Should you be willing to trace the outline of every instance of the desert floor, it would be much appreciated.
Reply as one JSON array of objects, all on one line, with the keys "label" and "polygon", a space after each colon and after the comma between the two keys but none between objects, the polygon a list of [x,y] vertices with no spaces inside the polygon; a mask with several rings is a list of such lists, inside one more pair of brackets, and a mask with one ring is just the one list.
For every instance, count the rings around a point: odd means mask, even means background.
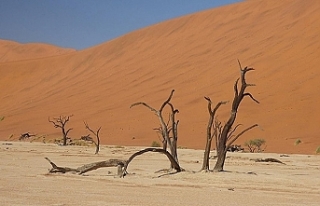
[{"label": "desert floor", "polygon": [[[174,174],[168,174],[158,171],[169,167],[169,162],[164,155],[156,153],[146,153],[135,158],[130,164],[128,170],[129,174],[124,178],[116,177],[116,168],[102,168],[83,175],[67,174],[47,174],[51,166],[43,157],[48,157],[59,166],[77,167],[83,164],[115,158],[125,159],[142,147],[102,146],[99,155],[94,155],[94,147],[68,146],[64,147],[52,144],[0,141],[1,166],[0,193],[1,205],[135,205],[319,205],[320,199],[320,164],[320,155],[292,155],[261,153],[228,153],[224,172],[218,173],[210,173],[198,172],[201,167],[203,150],[182,149],[178,150],[180,165],[187,171]],[[254,162],[250,159],[275,157],[286,164]],[[215,160],[211,160],[212,167]]]}]

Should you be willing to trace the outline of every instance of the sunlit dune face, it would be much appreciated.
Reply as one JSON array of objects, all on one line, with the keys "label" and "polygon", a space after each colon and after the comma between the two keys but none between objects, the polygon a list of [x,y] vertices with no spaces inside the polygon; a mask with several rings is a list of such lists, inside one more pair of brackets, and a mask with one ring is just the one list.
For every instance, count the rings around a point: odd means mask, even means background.
[{"label": "sunlit dune face", "polygon": [[[40,44],[20,45],[12,42],[0,41],[0,116],[6,116],[0,124],[0,140],[6,140],[12,133],[14,138],[25,132],[29,132],[54,138],[62,136],[48,121],[48,117],[74,114],[69,124],[73,129],[70,133],[70,138],[79,138],[87,133],[83,123],[84,119],[93,128],[101,128],[100,136],[103,144],[150,146],[153,141],[160,141],[155,129],[159,126],[158,117],[145,107],[129,108],[131,104],[142,101],[158,109],[168,97],[171,90],[176,89],[171,103],[180,111],[176,118],[180,120],[178,130],[178,144],[183,147],[203,149],[205,144],[206,130],[209,116],[205,96],[209,96],[214,104],[220,101],[230,101],[219,109],[216,116],[222,123],[226,123],[234,93],[233,86],[239,75],[238,58],[243,66],[249,66],[256,69],[247,75],[247,82],[257,86],[247,88],[261,104],[244,99],[239,108],[236,124],[243,124],[239,131],[256,123],[260,126],[243,135],[236,143],[243,145],[246,140],[259,138],[266,140],[266,152],[297,153],[313,154],[320,143],[319,133],[320,111],[320,80],[320,43],[318,39],[320,31],[320,1],[284,1],[270,0],[266,1],[247,1],[174,19],[130,33],[112,41],[81,51],[76,51]],[[169,110],[165,109],[164,116],[167,120]],[[298,138],[302,142],[298,145],[294,144]]]}]

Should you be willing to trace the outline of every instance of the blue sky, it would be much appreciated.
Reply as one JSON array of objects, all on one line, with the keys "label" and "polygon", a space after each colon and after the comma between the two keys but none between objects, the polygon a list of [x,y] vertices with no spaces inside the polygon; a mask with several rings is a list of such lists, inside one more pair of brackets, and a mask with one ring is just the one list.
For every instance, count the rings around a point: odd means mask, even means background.
[{"label": "blue sky", "polygon": [[90,47],[110,40],[135,30],[173,18],[208,9],[224,5],[242,1],[240,0],[0,0],[0,39],[13,40],[21,43],[38,42],[47,43],[63,47],[74,48],[78,50]]}]

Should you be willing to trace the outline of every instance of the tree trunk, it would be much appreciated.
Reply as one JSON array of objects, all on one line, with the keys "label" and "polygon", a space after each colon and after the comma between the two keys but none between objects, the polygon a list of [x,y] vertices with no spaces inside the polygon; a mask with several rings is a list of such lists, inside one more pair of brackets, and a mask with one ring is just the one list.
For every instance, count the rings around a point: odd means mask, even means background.
[{"label": "tree trunk", "polygon": [[[213,170],[215,172],[219,172],[223,171],[223,169],[224,165],[227,152],[227,149],[226,151],[225,146],[224,149],[222,148],[217,152],[218,154],[217,160],[215,166]],[[224,145],[222,145],[223,148]]]},{"label": "tree trunk", "polygon": [[98,138],[98,141],[96,145],[95,155],[96,154],[100,153],[99,152],[100,146],[100,140]]},{"label": "tree trunk", "polygon": [[217,161],[214,168],[214,171],[223,171],[227,150],[227,145],[228,135],[231,128],[236,118],[236,112],[232,112],[230,118],[224,127],[222,131],[222,133],[218,142],[217,153]]},{"label": "tree trunk", "polygon": [[173,153],[172,151],[173,154],[172,155],[176,161],[177,162],[178,162],[177,147],[177,142],[174,140],[172,143],[173,149]]},{"label": "tree trunk", "polygon": [[163,143],[163,150],[167,150],[167,140],[164,139],[162,143]]},{"label": "tree trunk", "polygon": [[209,167],[210,152],[211,150],[212,138],[209,139],[207,138],[205,149],[203,161],[203,164],[201,170],[209,171],[210,168]]},{"label": "tree trunk", "polygon": [[64,126],[63,128],[62,126],[63,141],[63,146],[66,146],[67,144],[67,136],[65,130]]}]

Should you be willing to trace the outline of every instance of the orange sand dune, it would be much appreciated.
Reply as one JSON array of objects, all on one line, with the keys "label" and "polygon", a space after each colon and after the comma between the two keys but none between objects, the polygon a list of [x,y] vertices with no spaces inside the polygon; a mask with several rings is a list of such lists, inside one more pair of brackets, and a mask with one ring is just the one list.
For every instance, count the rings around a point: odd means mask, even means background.
[{"label": "orange sand dune", "polygon": [[33,59],[47,57],[60,55],[68,53],[75,51],[74,49],[68,49],[62,48],[47,44],[35,43],[21,44],[16,42],[5,40],[1,40],[0,38],[0,62],[18,61],[20,60]]},{"label": "orange sand dune", "polygon": [[[203,97],[209,95],[214,102],[225,100],[233,101],[233,85],[239,74],[237,59],[245,66],[253,66],[257,71],[248,73],[247,81],[258,86],[247,89],[262,103],[258,105],[249,99],[244,99],[239,111],[237,122],[243,124],[243,129],[257,122],[261,127],[245,134],[237,143],[242,144],[248,139],[257,138],[267,139],[267,152],[300,153],[313,153],[320,144],[319,130],[320,116],[319,98],[320,90],[320,43],[318,39],[320,32],[320,1],[314,0],[266,0],[262,1],[247,1],[178,18],[136,31],[100,45],[80,51],[54,57],[14,62],[4,62],[0,64],[0,95],[1,99],[0,112],[6,119],[0,123],[0,138],[7,139],[12,133],[16,138],[20,133],[28,131],[56,138],[60,131],[47,122],[48,117],[73,114],[69,126],[75,128],[69,133],[73,139],[88,133],[84,128],[83,120],[87,121],[93,129],[102,126],[101,137],[104,144],[139,145],[150,145],[153,140],[158,141],[158,137],[153,129],[159,125],[157,117],[145,107],[129,108],[132,103],[143,100],[158,109],[172,89],[176,89],[172,102],[181,112],[176,116],[179,120],[179,146],[191,148],[203,148],[205,143],[206,127],[208,119],[207,104]],[[230,103],[220,109],[217,117],[224,123],[230,110]],[[303,142],[298,145],[293,145],[298,138]]]}]

